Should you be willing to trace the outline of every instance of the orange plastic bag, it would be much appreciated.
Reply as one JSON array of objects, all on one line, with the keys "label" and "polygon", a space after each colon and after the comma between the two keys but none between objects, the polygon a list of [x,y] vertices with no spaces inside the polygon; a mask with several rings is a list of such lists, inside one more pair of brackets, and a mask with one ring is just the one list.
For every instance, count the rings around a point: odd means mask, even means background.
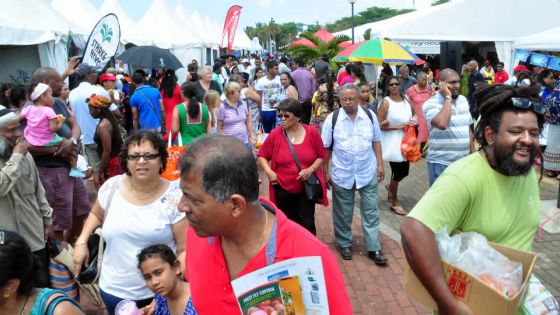
[{"label": "orange plastic bag", "polygon": [[167,163],[165,168],[161,175],[161,177],[167,180],[172,181],[176,180],[180,178],[180,158],[185,151],[187,147],[183,146],[181,134],[179,133],[177,138],[178,140],[178,145],[172,145],[171,140],[172,142],[172,136],[170,130],[168,138],[168,146],[167,150],[168,154]]},{"label": "orange plastic bag", "polygon": [[408,161],[413,163],[418,161],[422,158],[421,153],[419,149],[418,144],[415,128],[412,126],[407,126],[404,131],[404,136],[401,143],[401,152],[404,158]]}]

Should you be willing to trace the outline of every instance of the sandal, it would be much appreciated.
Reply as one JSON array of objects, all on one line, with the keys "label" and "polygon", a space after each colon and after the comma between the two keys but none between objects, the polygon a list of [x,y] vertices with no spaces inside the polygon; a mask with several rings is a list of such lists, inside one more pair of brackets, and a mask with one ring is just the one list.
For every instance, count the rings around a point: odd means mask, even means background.
[{"label": "sandal", "polygon": [[406,216],[408,213],[400,206],[391,206],[390,209],[396,214],[400,216]]}]

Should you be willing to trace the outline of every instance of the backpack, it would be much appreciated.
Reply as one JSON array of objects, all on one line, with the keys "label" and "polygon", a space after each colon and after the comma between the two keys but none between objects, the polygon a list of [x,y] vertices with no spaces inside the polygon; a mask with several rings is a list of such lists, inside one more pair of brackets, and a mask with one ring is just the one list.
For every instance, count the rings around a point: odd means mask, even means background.
[{"label": "backpack", "polygon": [[[329,149],[330,150],[332,151],[334,143],[334,130],[338,117],[340,108],[337,108],[333,113],[332,119],[331,138],[332,140]],[[365,112],[372,124],[374,123],[373,121],[373,117],[369,109],[366,109]]]}]

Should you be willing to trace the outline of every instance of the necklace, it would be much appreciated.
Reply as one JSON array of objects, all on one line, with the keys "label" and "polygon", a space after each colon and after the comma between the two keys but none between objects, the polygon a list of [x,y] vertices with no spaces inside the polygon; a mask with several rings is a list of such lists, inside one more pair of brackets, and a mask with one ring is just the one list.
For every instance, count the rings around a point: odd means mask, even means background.
[{"label": "necklace", "polygon": [[29,297],[30,296],[27,296],[23,305],[22,309],[20,313],[21,315],[25,315],[24,314],[26,308]]},{"label": "necklace", "polygon": [[158,183],[155,189],[153,189],[151,193],[146,196],[142,198],[138,197],[138,196],[135,191],[136,190],[133,183],[132,179],[131,178],[130,184],[132,189],[131,190],[132,193],[136,200],[144,201],[150,199],[158,192],[161,185],[161,181],[158,177]]},{"label": "necklace", "polygon": [[256,245],[251,254],[251,256],[254,256],[260,247],[261,243],[262,245],[263,240],[265,237],[267,225],[268,219],[268,215],[267,210],[263,209],[265,212],[265,223],[262,235],[261,236],[258,243]]},{"label": "necklace", "polygon": [[[290,141],[293,143],[295,140],[296,135],[299,129],[299,125],[300,127],[299,123],[296,127],[296,131],[293,132],[293,136],[290,136]],[[288,131],[285,132],[288,133]]]}]

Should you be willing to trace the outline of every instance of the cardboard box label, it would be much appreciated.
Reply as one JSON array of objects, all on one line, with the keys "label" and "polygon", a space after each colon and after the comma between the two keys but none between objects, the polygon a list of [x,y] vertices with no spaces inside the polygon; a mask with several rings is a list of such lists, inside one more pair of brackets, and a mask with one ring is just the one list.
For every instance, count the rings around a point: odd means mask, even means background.
[{"label": "cardboard box label", "polygon": [[468,301],[469,296],[472,285],[472,281],[469,277],[468,274],[458,269],[450,267],[447,272],[448,285],[453,295],[460,300],[465,302]]}]

